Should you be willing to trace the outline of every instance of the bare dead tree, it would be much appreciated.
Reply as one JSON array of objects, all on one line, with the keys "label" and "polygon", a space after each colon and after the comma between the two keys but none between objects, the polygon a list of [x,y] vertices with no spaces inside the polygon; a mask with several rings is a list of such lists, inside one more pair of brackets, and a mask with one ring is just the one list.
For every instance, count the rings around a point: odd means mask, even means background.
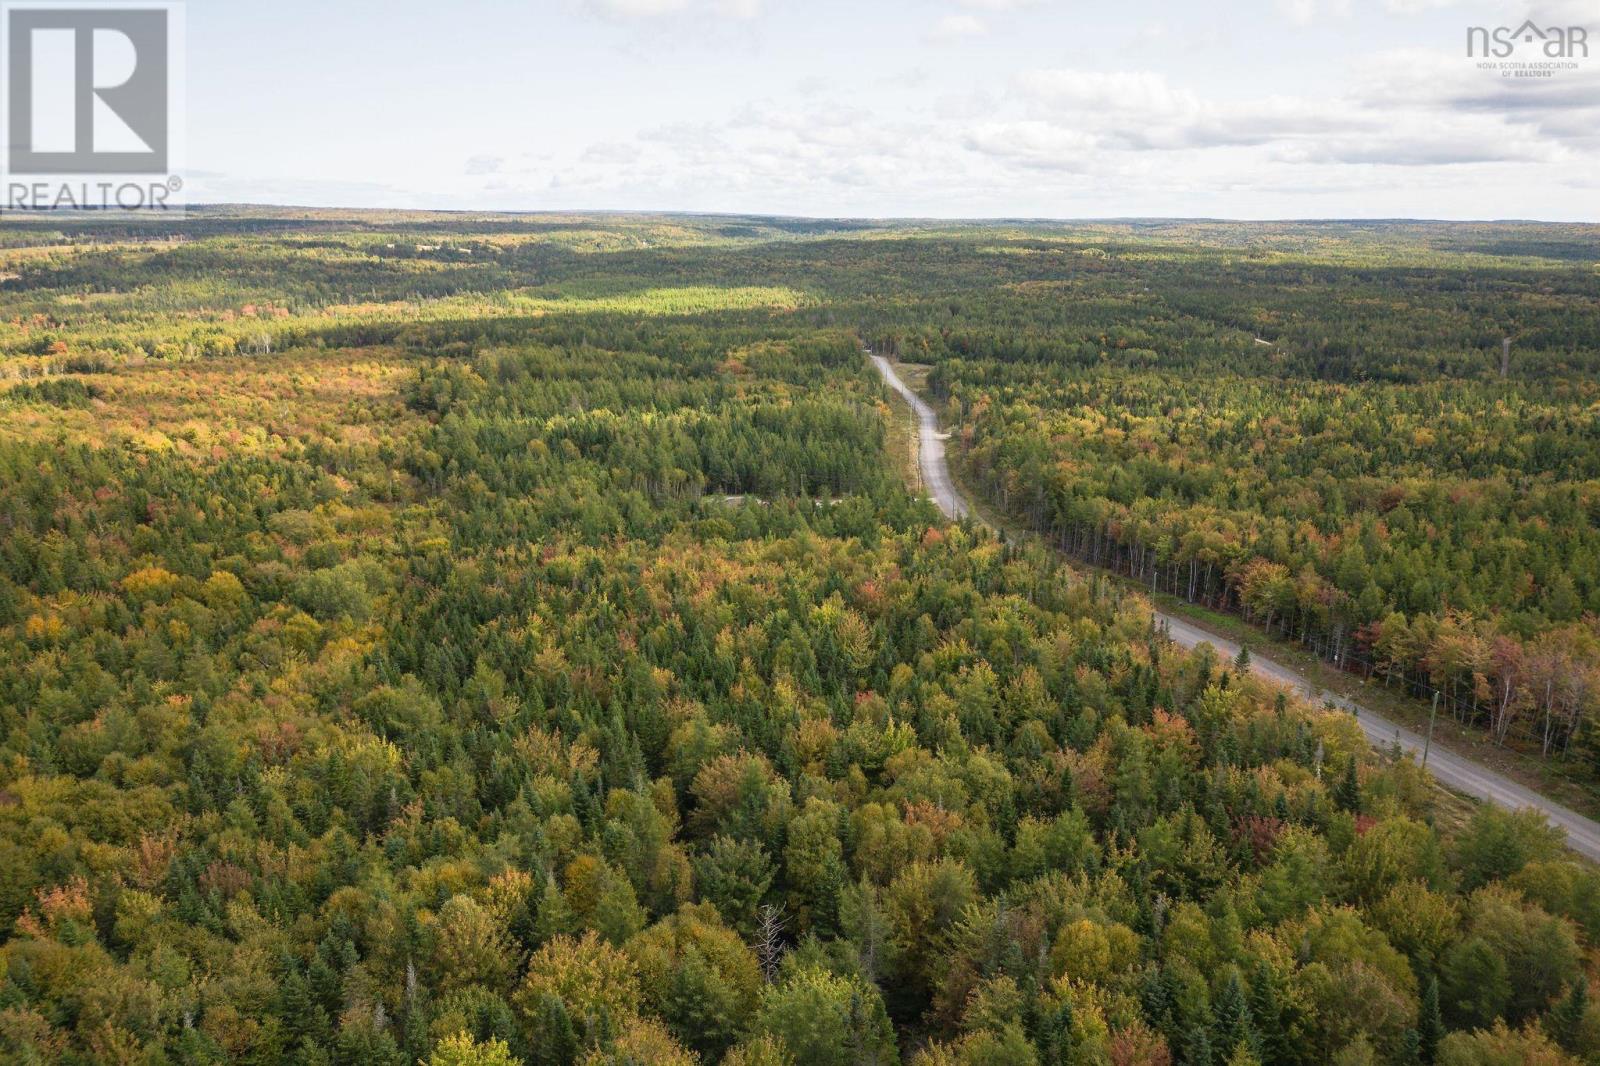
[{"label": "bare dead tree", "polygon": [[785,924],[783,908],[779,905],[767,904],[760,907],[756,949],[765,979],[769,983],[774,982],[784,949],[782,940]]}]

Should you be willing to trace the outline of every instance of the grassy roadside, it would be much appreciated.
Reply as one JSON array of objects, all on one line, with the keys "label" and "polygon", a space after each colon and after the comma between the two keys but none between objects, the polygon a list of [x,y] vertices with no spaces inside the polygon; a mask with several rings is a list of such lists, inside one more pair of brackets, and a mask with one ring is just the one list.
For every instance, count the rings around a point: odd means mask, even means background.
[{"label": "grassy roadside", "polygon": [[[1271,637],[1241,618],[1193,605],[1169,594],[1153,592],[1144,584],[1072,558],[1070,564],[1080,570],[1094,569],[1140,593],[1165,612],[1264,655],[1296,671],[1321,688],[1343,695],[1414,731],[1427,732],[1429,706],[1384,686],[1381,681],[1369,682],[1337,670],[1295,644]],[[1462,726],[1443,713],[1435,724],[1434,743],[1501,774],[1588,817],[1600,818],[1600,790],[1567,774],[1560,765],[1514,749],[1495,746],[1481,730]],[[996,511],[973,487],[958,462],[951,463],[951,477],[973,509],[975,517],[1014,540],[1035,539],[1038,535]],[[900,430],[891,429],[890,440],[908,487],[915,491],[920,483],[915,472],[916,435],[906,433],[910,407],[891,390],[890,403]],[[924,397],[928,366],[895,362],[895,368],[907,385]]]},{"label": "grassy roadside", "polygon": [[920,483],[918,470],[920,441],[916,428],[915,416],[910,407],[898,394],[886,389],[890,413],[886,420],[886,444],[891,456],[896,462],[897,471],[906,487],[914,493],[918,490]]}]

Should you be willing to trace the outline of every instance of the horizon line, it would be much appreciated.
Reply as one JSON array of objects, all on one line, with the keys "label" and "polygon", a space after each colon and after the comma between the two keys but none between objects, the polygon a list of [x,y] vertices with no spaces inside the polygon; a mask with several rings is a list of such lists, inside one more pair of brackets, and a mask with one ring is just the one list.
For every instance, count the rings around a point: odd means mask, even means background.
[{"label": "horizon line", "polygon": [[9,221],[114,221],[118,223],[182,222],[188,214],[224,211],[257,212],[339,212],[375,215],[423,214],[453,216],[545,217],[598,217],[613,216],[724,219],[765,219],[781,221],[869,223],[970,223],[974,224],[1191,223],[1260,225],[1279,224],[1391,224],[1600,226],[1600,221],[1523,217],[1457,217],[1325,215],[1256,217],[1199,215],[928,215],[914,214],[896,215],[807,214],[761,211],[721,211],[663,208],[525,208],[395,207],[231,201],[189,204],[173,217],[76,209],[0,212],[0,226]]}]

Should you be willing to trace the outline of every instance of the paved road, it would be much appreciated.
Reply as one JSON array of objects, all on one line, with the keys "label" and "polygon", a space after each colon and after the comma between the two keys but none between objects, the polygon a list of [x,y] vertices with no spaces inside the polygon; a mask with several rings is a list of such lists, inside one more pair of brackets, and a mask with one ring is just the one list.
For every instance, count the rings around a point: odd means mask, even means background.
[{"label": "paved road", "polygon": [[[1591,860],[1600,862],[1600,824],[1456,753],[1434,745],[1428,755],[1427,768],[1442,783],[1455,790],[1511,809],[1536,808],[1546,815],[1549,821],[1565,830],[1571,849]],[[889,385],[910,404],[919,422],[919,463],[928,497],[949,517],[958,520],[974,513],[953,482],[944,451],[948,434],[940,432],[936,411],[906,385],[886,357],[871,353],[873,363]],[[1315,685],[1299,672],[1251,650],[1252,672],[1290,688],[1301,696],[1352,712],[1373,745],[1398,746],[1414,759],[1419,757],[1424,745],[1423,737],[1344,697]],[[1203,642],[1212,644],[1221,656],[1231,659],[1238,655],[1239,645],[1192,623],[1158,611],[1155,618],[1175,644],[1190,649]]]}]

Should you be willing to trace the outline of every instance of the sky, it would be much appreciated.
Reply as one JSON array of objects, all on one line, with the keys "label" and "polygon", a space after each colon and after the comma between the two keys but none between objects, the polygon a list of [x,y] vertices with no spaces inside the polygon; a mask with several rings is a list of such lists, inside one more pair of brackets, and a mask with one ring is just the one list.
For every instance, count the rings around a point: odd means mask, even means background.
[{"label": "sky", "polygon": [[[424,3],[407,0],[189,0],[187,6],[187,176],[190,201],[452,209],[690,211],[840,217],[1528,218],[1600,221],[1600,0],[1243,0],[1235,3],[1057,0],[458,0]],[[1547,78],[1516,77],[1467,56],[1468,27],[1518,26],[1530,16],[1538,26],[1587,27],[1592,57]],[[1519,46],[1508,62],[1544,60],[1536,44]]]}]

